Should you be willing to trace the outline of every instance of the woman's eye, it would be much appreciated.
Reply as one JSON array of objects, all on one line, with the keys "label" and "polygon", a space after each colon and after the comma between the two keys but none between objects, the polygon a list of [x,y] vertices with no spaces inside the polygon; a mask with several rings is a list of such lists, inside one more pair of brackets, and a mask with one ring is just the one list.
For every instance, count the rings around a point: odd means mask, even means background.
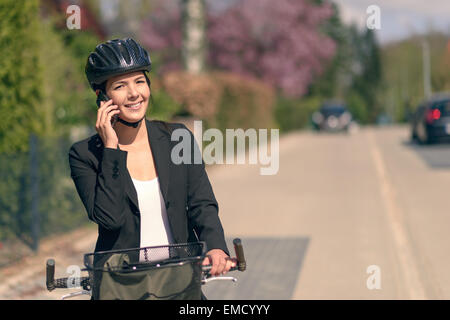
[{"label": "woman's eye", "polygon": [[124,85],[120,85],[114,88],[116,90],[122,87]]}]

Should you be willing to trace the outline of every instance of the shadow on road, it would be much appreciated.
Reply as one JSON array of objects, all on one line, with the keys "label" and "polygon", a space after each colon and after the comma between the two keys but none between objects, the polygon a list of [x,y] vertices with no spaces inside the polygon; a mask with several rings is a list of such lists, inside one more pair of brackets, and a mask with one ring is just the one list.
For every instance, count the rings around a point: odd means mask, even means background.
[{"label": "shadow on road", "polygon": [[[310,240],[308,237],[282,238],[261,238],[242,238],[244,249],[244,254],[246,258],[247,268],[246,272],[232,272],[226,276],[233,276],[238,279],[238,283],[224,282],[218,282],[205,285],[203,291],[208,299],[221,300],[268,300],[291,299],[297,283],[305,257]],[[234,256],[234,251],[231,239],[227,239],[227,243],[232,255]]]},{"label": "shadow on road", "polygon": [[431,144],[420,144],[410,140],[403,140],[402,145],[417,153],[422,160],[432,169],[450,169],[450,141],[448,140],[435,143]]}]

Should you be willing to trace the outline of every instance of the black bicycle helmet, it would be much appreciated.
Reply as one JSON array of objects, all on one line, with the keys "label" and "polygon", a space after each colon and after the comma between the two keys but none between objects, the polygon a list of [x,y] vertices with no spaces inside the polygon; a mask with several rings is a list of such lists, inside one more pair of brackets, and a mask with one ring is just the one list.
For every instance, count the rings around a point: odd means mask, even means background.
[{"label": "black bicycle helmet", "polygon": [[89,55],[85,69],[87,78],[91,87],[94,91],[103,83],[108,79],[117,75],[138,71],[146,71],[150,72],[151,68],[151,62],[150,57],[146,50],[134,40],[130,38],[125,39],[118,39],[110,40],[105,43],[97,45],[94,52]]}]

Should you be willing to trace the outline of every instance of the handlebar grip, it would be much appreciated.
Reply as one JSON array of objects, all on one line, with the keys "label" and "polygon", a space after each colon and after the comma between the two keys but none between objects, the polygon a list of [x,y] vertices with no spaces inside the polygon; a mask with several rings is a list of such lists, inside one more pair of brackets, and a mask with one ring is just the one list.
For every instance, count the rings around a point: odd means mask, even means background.
[{"label": "handlebar grip", "polygon": [[68,278],[58,278],[60,279],[56,279],[55,287],[58,288],[60,288],[65,289],[63,288],[68,288]]},{"label": "handlebar grip", "polygon": [[[203,265],[202,267],[202,271],[204,272],[208,272],[207,273],[212,269],[212,265]],[[232,272],[230,271],[235,271],[239,270],[237,265],[236,267],[235,265],[235,267],[231,267],[229,271]]]},{"label": "handlebar grip", "polygon": [[46,284],[48,291],[51,291],[55,289],[55,281],[54,277],[55,267],[55,260],[53,259],[48,259],[46,263]]},{"label": "handlebar grip", "polygon": [[58,288],[76,288],[81,287],[86,290],[90,290],[90,278],[88,277],[82,277],[78,278],[64,278],[56,279],[56,282],[55,287]]},{"label": "handlebar grip", "polygon": [[235,238],[233,241],[234,246],[237,260],[238,262],[238,270],[241,271],[245,271],[246,269],[246,263],[244,254],[243,249],[242,243],[240,238]]},{"label": "handlebar grip", "polygon": [[[73,278],[69,278],[65,277],[67,278],[61,278],[55,279],[53,286],[55,288],[59,289],[76,288],[81,287],[86,290],[89,290],[90,286],[90,278],[88,277]],[[74,284],[76,283],[77,280],[78,284]]]}]

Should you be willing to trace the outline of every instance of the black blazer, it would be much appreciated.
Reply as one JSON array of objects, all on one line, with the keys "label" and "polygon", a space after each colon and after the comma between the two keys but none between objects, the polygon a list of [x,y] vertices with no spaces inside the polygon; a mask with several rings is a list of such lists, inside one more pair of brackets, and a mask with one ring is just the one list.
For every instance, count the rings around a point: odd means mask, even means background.
[{"label": "black blazer", "polygon": [[[71,175],[79,195],[86,209],[89,219],[98,224],[98,239],[96,244],[95,251],[137,248],[140,246],[140,215],[136,191],[127,168],[127,152],[119,149],[104,148],[101,137],[97,134],[73,144],[69,152],[69,160],[71,171]],[[192,150],[198,147],[193,135],[183,124],[167,123],[155,120],[146,120],[147,131],[156,170],[165,204],[170,225],[176,243],[183,243],[197,241],[206,241],[207,250],[216,249],[221,249],[229,255],[225,240],[222,226],[218,216],[218,205],[205,169],[204,161],[200,164],[174,164],[171,160],[171,150],[179,141],[171,141],[171,132],[177,128],[187,129],[191,137]]]}]

